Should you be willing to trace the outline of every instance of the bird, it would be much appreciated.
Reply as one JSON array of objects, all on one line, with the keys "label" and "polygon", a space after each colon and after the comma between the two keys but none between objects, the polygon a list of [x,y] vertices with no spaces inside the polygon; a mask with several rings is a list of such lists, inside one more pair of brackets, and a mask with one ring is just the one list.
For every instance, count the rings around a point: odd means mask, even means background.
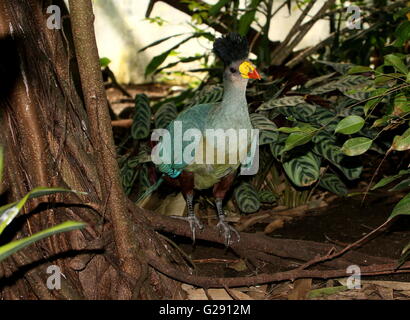
[{"label": "bird", "polygon": [[[260,75],[255,67],[248,58],[249,50],[247,39],[235,32],[231,32],[216,39],[213,44],[213,53],[224,63],[223,84],[224,90],[222,102],[199,104],[191,107],[180,113],[178,117],[169,124],[165,131],[169,133],[168,140],[161,136],[153,154],[164,159],[167,155],[170,161],[158,161],[157,168],[162,174],[161,179],[144,194],[150,194],[164,180],[171,184],[180,188],[186,202],[187,216],[178,218],[188,221],[192,234],[192,239],[195,244],[196,229],[203,230],[203,225],[194,212],[194,198],[195,190],[213,189],[218,220],[217,228],[224,237],[225,246],[230,246],[234,234],[240,240],[239,233],[230,225],[226,221],[226,217],[223,207],[223,202],[226,195],[233,183],[242,160],[247,156],[252,139],[251,135],[245,135],[235,144],[225,137],[215,144],[219,132],[246,130],[250,132],[253,128],[250,119],[246,97],[246,89],[249,79],[261,79]],[[190,132],[200,133],[198,137],[190,140],[180,137]],[[183,157],[184,151],[190,146],[191,153],[187,152],[188,157]],[[221,153],[226,156],[221,162],[216,161]],[[210,138],[209,131],[217,134]],[[181,135],[175,139],[177,131]],[[213,155],[208,158],[211,149]]]}]

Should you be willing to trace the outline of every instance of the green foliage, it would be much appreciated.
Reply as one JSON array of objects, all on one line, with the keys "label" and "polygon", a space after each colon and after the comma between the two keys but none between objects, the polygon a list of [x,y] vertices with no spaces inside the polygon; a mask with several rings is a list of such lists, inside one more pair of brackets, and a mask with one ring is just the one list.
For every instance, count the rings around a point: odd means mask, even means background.
[{"label": "green foliage", "polygon": [[345,154],[349,156],[355,156],[360,155],[366,152],[371,147],[372,141],[371,139],[364,137],[355,137],[357,138],[352,138],[346,141],[343,145],[341,151]]},{"label": "green foliage", "polygon": [[306,153],[306,154],[293,158],[289,161],[283,163],[284,170],[289,178],[296,186],[301,187],[306,187],[311,185],[315,183],[319,179],[320,173],[320,158],[315,155],[311,152]]},{"label": "green foliage", "polygon": [[148,98],[145,94],[138,94],[135,99],[135,113],[131,130],[131,134],[133,138],[137,140],[144,139],[148,137],[150,133],[151,121],[151,109]]},{"label": "green foliage", "polygon": [[111,60],[109,58],[105,57],[101,58],[100,59],[100,64],[102,68],[104,68],[108,66],[111,62]]},{"label": "green foliage", "polygon": [[247,183],[241,183],[234,191],[234,195],[238,206],[242,213],[252,213],[258,211],[260,207],[260,202],[258,194],[254,187],[251,184]]},{"label": "green foliage", "polygon": [[166,128],[171,121],[172,121],[176,118],[178,114],[177,109],[174,103],[170,102],[162,105],[155,114],[154,119],[155,117],[155,127],[158,128]]},{"label": "green foliage", "polygon": [[332,174],[326,173],[320,180],[319,186],[331,192],[341,196],[345,196],[347,193],[347,188],[345,184],[343,182],[336,174]]}]

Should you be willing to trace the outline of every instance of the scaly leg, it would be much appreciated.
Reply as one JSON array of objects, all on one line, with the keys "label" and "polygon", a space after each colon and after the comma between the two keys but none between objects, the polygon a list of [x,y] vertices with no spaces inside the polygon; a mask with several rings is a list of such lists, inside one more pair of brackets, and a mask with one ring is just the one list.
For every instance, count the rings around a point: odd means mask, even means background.
[{"label": "scaly leg", "polygon": [[183,220],[187,221],[189,223],[192,234],[193,243],[195,243],[195,235],[196,229],[203,230],[203,225],[199,219],[196,216],[194,212],[194,207],[193,203],[194,197],[194,177],[192,173],[188,172],[182,172],[178,178],[178,183],[182,190],[182,193],[185,199],[187,207],[187,211],[188,213],[187,217],[173,216],[172,217]]},{"label": "scaly leg", "polygon": [[223,199],[216,199],[216,204],[218,217],[219,221],[217,225],[217,227],[220,231],[220,233],[223,233],[225,240],[225,246],[227,247],[229,246],[231,242],[232,234],[233,233],[236,235],[238,243],[240,240],[240,236],[237,230],[226,222],[225,219],[225,215],[222,204],[223,203]]},{"label": "scaly leg", "polygon": [[221,179],[219,183],[214,186],[213,193],[215,198],[218,218],[219,220],[217,227],[224,236],[225,240],[225,244],[228,248],[231,242],[232,234],[233,232],[236,236],[239,243],[240,240],[240,236],[237,230],[228,224],[225,220],[225,214],[223,208],[223,200],[227,192],[231,186],[235,178],[235,174],[231,174]]}]

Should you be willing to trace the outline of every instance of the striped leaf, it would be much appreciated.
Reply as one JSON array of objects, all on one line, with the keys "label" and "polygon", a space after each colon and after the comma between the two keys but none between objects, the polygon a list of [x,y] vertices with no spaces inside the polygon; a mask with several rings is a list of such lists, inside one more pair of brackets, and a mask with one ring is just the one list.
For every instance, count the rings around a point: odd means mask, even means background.
[{"label": "striped leaf", "polygon": [[350,180],[354,180],[360,177],[363,168],[358,161],[358,160],[350,158],[344,156],[339,147],[334,145],[334,141],[328,137],[319,135],[317,140],[313,148],[313,152],[327,160],[334,165],[343,173],[346,178]]},{"label": "striped leaf", "polygon": [[245,213],[253,213],[259,210],[261,204],[259,199],[258,194],[254,187],[251,184],[247,183],[242,183],[235,189],[234,194],[235,198],[238,206],[241,211]]},{"label": "striped leaf", "polygon": [[174,103],[170,102],[162,105],[155,114],[154,119],[156,128],[166,128],[169,124],[172,121],[176,118],[178,114],[177,109]]},{"label": "striped leaf", "polygon": [[278,138],[279,133],[276,131],[277,127],[274,123],[262,115],[257,113],[254,113],[250,115],[251,122],[253,126],[255,129],[259,129],[259,145],[269,144],[276,141]]},{"label": "striped leaf", "polygon": [[259,190],[258,196],[260,200],[260,202],[265,203],[269,203],[271,204],[276,202],[277,197],[271,191],[267,190],[261,190],[260,192]]},{"label": "striped leaf", "polygon": [[285,97],[277,99],[272,99],[267,102],[263,103],[258,109],[259,111],[263,111],[272,109],[278,107],[295,106],[299,104],[305,103],[303,96],[287,96],[289,97]]},{"label": "striped leaf", "polygon": [[334,72],[329,74],[328,74],[317,77],[310,80],[305,83],[305,88],[309,88],[317,84],[324,82],[324,81],[329,79],[335,75],[336,73]]},{"label": "striped leaf", "polygon": [[279,112],[287,117],[292,117],[299,121],[308,122],[312,121],[311,120],[311,116],[316,112],[316,106],[311,104],[306,103],[302,103],[292,107],[280,107],[278,108]]},{"label": "striped leaf", "polygon": [[336,90],[342,91],[341,92],[354,89],[359,85],[363,85],[369,82],[369,78],[358,75],[351,75],[349,76],[345,76],[337,80],[328,83],[312,90],[310,94],[315,95],[326,93]]},{"label": "striped leaf", "polygon": [[216,85],[212,86],[208,86],[204,88],[195,94],[190,104],[188,104],[187,108],[199,104],[213,103],[217,102],[222,101],[224,91],[222,86],[220,85]]},{"label": "striped leaf", "polygon": [[277,140],[269,145],[270,149],[270,150],[272,154],[276,160],[279,160],[284,148],[285,144],[285,142],[288,136],[285,134],[280,133]]},{"label": "striped leaf", "polygon": [[336,71],[339,73],[344,74],[348,73],[348,72],[353,66],[352,64],[344,63],[339,63],[331,62],[327,61],[317,60],[317,62],[330,66]]},{"label": "striped leaf", "polygon": [[294,158],[287,162],[283,163],[283,167],[287,175],[292,182],[297,186],[302,187],[306,187],[311,185],[316,182],[319,178],[320,174],[320,158],[312,153],[313,152],[309,152],[301,156]]},{"label": "striped leaf", "polygon": [[343,182],[338,176],[334,174],[327,173],[320,179],[319,186],[329,191],[338,195],[343,196],[347,194],[347,190],[346,186]]},{"label": "striped leaf", "polygon": [[133,123],[131,129],[131,134],[133,139],[137,140],[144,139],[148,137],[150,133],[151,115],[151,109],[149,103],[148,97],[144,94],[138,94],[135,99],[135,114],[133,119]]},{"label": "striped leaf", "polygon": [[325,108],[321,107],[317,107],[315,112],[311,119],[314,123],[321,125],[319,126],[324,126],[326,130],[333,131],[334,131],[339,121],[339,119],[335,113]]}]

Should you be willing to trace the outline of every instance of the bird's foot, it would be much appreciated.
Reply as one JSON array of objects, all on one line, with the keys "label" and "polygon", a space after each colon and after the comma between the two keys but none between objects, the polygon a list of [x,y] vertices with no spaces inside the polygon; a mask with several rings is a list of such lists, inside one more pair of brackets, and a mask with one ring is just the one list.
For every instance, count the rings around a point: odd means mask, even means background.
[{"label": "bird's foot", "polygon": [[192,238],[194,244],[195,242],[195,232],[197,227],[201,231],[204,227],[201,221],[194,215],[188,215],[187,217],[175,216],[170,216],[177,219],[183,220],[188,222],[192,233]]},{"label": "bird's foot", "polygon": [[217,225],[217,227],[221,235],[223,233],[225,240],[225,246],[227,247],[231,244],[232,234],[232,233],[236,235],[238,243],[240,240],[240,235],[238,231],[233,227],[226,222],[225,221],[224,216],[221,216]]}]

